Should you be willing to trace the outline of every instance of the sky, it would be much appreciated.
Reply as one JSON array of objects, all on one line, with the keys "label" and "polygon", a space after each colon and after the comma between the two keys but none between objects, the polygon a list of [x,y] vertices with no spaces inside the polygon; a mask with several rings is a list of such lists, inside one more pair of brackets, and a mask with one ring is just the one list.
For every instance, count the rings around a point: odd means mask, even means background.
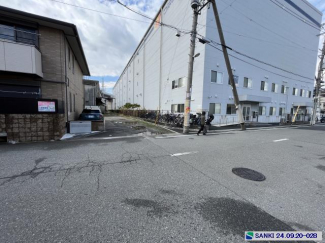
[{"label": "sky", "polygon": [[[11,8],[75,24],[77,26],[92,77],[88,78],[101,81],[101,87],[104,80],[104,91],[108,93],[112,93],[112,88],[117,80],[144,34],[150,24],[150,20],[131,12],[127,9],[120,5],[114,0],[9,0],[0,0],[0,5]],[[155,16],[161,6],[163,0],[119,0],[130,7],[151,17]],[[323,23],[325,23],[325,0],[309,0],[309,2],[323,12]],[[68,4],[84,7],[84,8],[79,8]],[[85,8],[92,9],[87,11]]]}]

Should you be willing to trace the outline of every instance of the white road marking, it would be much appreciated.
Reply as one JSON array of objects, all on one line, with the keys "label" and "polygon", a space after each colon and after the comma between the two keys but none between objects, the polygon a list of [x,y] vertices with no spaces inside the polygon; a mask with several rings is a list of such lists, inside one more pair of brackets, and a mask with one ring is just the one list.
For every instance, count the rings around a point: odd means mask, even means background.
[{"label": "white road marking", "polygon": [[191,154],[198,153],[198,151],[194,151],[192,152],[187,152],[181,153],[171,154],[172,157],[186,155]]},{"label": "white road marking", "polygon": [[179,135],[175,136],[170,136],[158,137],[154,137],[157,139],[161,139],[172,138],[181,137],[192,136],[190,135]]},{"label": "white road marking", "polygon": [[286,138],[285,139],[273,140],[273,142],[278,142],[290,140]]}]

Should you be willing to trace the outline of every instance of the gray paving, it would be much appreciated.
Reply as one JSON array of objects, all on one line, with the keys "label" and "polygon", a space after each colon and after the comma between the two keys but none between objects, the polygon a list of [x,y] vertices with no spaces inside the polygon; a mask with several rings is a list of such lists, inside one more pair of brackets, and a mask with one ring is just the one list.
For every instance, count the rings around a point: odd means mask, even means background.
[{"label": "gray paving", "polygon": [[[324,138],[325,126],[318,125],[314,127],[288,128],[272,128],[260,130],[222,132],[205,136],[180,136],[176,134],[152,136],[138,136],[122,138],[106,137],[102,135],[67,141],[10,145],[0,144],[0,242],[244,242],[244,230],[312,230],[325,231],[325,161]],[[246,167],[261,172],[267,177],[264,182],[254,182],[237,177],[230,171],[235,167]],[[191,154],[176,156],[170,155],[185,152],[196,152]],[[283,141],[273,142],[281,139],[288,139]]]}]

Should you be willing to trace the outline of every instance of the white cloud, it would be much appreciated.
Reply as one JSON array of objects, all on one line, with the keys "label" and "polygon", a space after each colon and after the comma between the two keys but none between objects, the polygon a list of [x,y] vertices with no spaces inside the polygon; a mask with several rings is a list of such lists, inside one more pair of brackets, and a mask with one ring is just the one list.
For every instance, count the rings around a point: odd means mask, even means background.
[{"label": "white cloud", "polygon": [[[118,76],[126,64],[149,25],[149,24],[98,13],[80,8],[73,7],[68,5],[49,0],[0,0],[0,5],[31,13],[72,23],[76,25],[80,36],[91,74],[95,76]],[[114,2],[106,0],[57,0],[67,3],[93,9],[100,11],[147,22],[151,22],[150,20],[133,13],[120,5]],[[146,15],[153,17],[160,7],[163,0],[131,0],[130,7],[139,11],[144,11]]]},{"label": "white cloud", "polygon": [[101,82],[100,87],[105,89],[109,89],[113,88],[116,82],[110,81],[112,82],[104,82],[104,88]]}]

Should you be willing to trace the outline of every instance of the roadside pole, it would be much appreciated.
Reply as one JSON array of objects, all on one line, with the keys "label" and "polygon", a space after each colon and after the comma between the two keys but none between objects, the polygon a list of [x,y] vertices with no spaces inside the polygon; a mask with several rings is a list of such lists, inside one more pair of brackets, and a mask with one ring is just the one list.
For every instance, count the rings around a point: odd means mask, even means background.
[{"label": "roadside pole", "polygon": [[317,107],[319,107],[320,95],[320,89],[322,78],[323,67],[325,52],[325,38],[324,36],[324,41],[321,55],[320,56],[320,61],[318,70],[318,74],[316,80],[316,90],[314,100],[313,113],[312,118],[310,124],[310,125],[314,125],[315,124]]},{"label": "roadside pole", "polygon": [[199,5],[197,4],[193,4],[193,0],[191,5],[193,9],[193,19],[191,35],[191,40],[189,58],[188,72],[187,79],[186,99],[185,101],[184,118],[183,133],[189,133],[190,122],[191,98],[192,85],[193,73],[194,60],[195,46],[196,36],[197,32],[196,31],[197,27],[198,15],[198,9]]},{"label": "roadside pole", "polygon": [[236,85],[234,81],[233,74],[228,54],[227,49],[227,48],[223,34],[221,23],[218,12],[217,7],[215,0],[210,0],[208,1],[212,3],[214,13],[219,35],[225,61],[226,64],[229,77],[232,88],[234,98],[234,102],[236,107],[236,111],[239,121],[242,130],[246,130],[243,115],[242,113],[238,95]]}]

